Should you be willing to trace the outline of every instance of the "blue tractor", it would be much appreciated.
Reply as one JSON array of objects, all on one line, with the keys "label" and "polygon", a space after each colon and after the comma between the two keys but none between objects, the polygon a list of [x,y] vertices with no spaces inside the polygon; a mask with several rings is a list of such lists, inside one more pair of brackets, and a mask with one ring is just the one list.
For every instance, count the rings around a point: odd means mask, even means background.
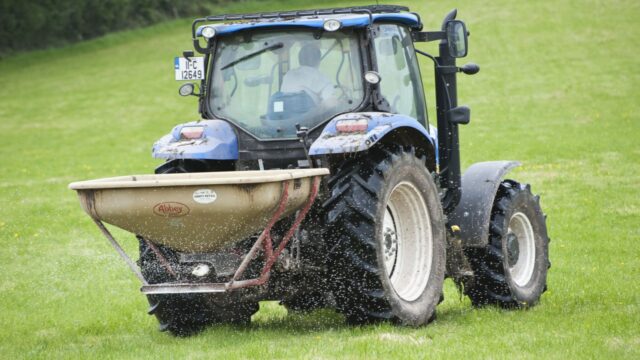
[{"label": "blue tractor", "polygon": [[[153,145],[153,156],[166,161],[156,169],[156,174],[285,169],[328,168],[331,174],[321,182],[318,199],[279,258],[267,284],[219,295],[185,290],[148,295],[151,313],[156,315],[163,329],[179,335],[192,333],[214,323],[247,323],[261,300],[278,300],[290,311],[306,311],[318,308],[332,308],[343,314],[349,323],[359,324],[385,320],[411,326],[425,325],[434,318],[436,306],[442,301],[444,277],[452,277],[475,306],[492,305],[508,308],[524,308],[536,305],[546,288],[549,240],[538,196],[531,195],[530,187],[503,177],[519,163],[510,160],[475,163],[461,176],[458,127],[470,123],[470,108],[458,105],[456,81],[457,73],[474,74],[480,70],[474,63],[458,67],[455,59],[467,56],[468,31],[455,10],[447,14],[439,30],[425,32],[419,15],[402,6],[374,6],[213,16],[194,20],[192,28],[194,51],[186,51],[175,59],[176,80],[197,80],[185,83],[178,89],[181,96],[198,96],[201,119],[179,125]],[[198,282],[198,276],[224,276],[225,253],[184,253],[163,245],[158,248],[184,281]],[[434,63],[437,127],[429,124],[419,62],[420,57]],[[146,279],[150,284],[170,281],[155,252],[141,238],[139,264]],[[431,55],[414,48],[415,42],[439,41],[439,54]],[[288,217],[273,226],[274,240],[294,221]],[[253,242],[249,239],[232,250],[246,255]],[[202,271],[204,265],[211,266],[215,272]]]}]

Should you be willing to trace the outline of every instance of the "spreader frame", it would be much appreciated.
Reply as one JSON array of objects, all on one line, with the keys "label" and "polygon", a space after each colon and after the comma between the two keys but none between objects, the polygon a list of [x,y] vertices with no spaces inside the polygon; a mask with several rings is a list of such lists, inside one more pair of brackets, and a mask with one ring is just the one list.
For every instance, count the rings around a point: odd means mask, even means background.
[{"label": "spreader frame", "polygon": [[[295,232],[306,216],[317,197],[321,176],[314,176],[311,190],[308,198],[304,206],[298,213],[293,223],[276,248],[274,249],[271,234],[272,228],[285,211],[289,194],[289,187],[294,180],[287,180],[282,183],[282,194],[275,211],[267,225],[253,245],[250,251],[246,254],[231,280],[224,283],[204,283],[200,284],[188,283],[171,283],[149,284],[133,261],[127,254],[101,220],[91,217],[116,251],[142,283],[141,292],[145,294],[174,294],[197,293],[224,293],[238,289],[263,285],[268,281],[273,266]],[[241,279],[249,265],[255,258],[261,247],[265,253],[265,261],[259,277],[251,279]],[[177,274],[169,262],[152,242],[144,239],[166,270],[177,279]]]}]

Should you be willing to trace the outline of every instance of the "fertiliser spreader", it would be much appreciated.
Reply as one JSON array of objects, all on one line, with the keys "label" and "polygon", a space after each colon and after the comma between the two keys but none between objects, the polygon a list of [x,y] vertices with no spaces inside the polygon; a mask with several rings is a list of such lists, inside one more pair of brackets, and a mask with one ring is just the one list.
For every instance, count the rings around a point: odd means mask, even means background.
[{"label": "fertiliser spreader", "polygon": [[[84,211],[92,218],[143,283],[142,293],[197,293],[224,292],[230,290],[263,283],[267,280],[271,268],[284,249],[309,210],[317,195],[321,176],[329,173],[328,169],[297,169],[285,170],[151,175],[119,177],[72,183],[69,187],[77,191]],[[228,283],[191,284],[181,283],[149,284],[103,224],[103,221],[138,235],[152,251],[166,271],[177,277],[176,271],[154,243],[189,254],[216,253],[210,260],[217,269],[217,277],[222,275],[216,260],[224,262],[226,271],[235,263],[238,267]],[[276,222],[294,212],[298,212],[287,236],[273,249],[270,232]],[[259,249],[264,249],[267,260],[259,279],[238,281]],[[260,231],[251,252],[245,256],[224,250]],[[206,265],[207,256],[200,256],[199,272],[210,272],[212,268]]]}]

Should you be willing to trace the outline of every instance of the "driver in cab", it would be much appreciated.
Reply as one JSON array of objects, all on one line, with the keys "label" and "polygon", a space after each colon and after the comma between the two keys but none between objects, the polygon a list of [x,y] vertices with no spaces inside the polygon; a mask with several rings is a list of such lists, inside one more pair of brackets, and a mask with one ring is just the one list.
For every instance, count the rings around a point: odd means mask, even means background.
[{"label": "driver in cab", "polygon": [[336,103],[335,91],[335,87],[329,78],[319,70],[319,66],[321,58],[321,52],[317,45],[313,44],[306,44],[300,50],[298,56],[300,66],[287,72],[283,78],[283,82],[280,90],[285,93],[293,93],[303,91],[308,94],[316,106],[320,106],[323,108],[331,108]]}]

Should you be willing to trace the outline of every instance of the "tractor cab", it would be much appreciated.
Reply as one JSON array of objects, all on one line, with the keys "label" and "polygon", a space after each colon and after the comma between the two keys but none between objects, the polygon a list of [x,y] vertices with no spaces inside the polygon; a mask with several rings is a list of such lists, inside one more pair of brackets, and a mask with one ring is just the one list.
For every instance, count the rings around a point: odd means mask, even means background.
[{"label": "tractor cab", "polygon": [[[400,6],[370,6],[365,7],[212,17],[194,20],[193,28],[194,48],[202,54],[203,70],[200,74],[200,109],[203,119],[222,120],[232,128],[237,137],[235,169],[245,169],[301,167],[309,163],[304,144],[299,141],[301,129],[309,145],[318,138],[331,120],[341,115],[377,112],[402,115],[423,129],[429,129],[425,99],[416,52],[413,46],[414,36],[423,27],[419,16]],[[155,145],[154,156],[166,159],[181,158],[171,145],[173,138]],[[181,94],[194,95],[195,84],[185,84]],[[195,59],[193,51],[187,51],[181,60],[189,66],[188,60]],[[351,120],[356,124],[364,124],[360,119]]]}]

